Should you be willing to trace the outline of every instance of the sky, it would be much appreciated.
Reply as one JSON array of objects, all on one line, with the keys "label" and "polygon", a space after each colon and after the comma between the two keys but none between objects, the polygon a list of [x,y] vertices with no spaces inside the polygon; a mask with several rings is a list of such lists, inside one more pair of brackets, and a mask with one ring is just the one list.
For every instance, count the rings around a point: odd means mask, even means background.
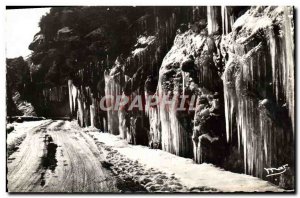
[{"label": "sky", "polygon": [[6,58],[13,58],[21,56],[25,57],[32,53],[28,48],[29,44],[31,43],[33,39],[35,34],[40,31],[38,24],[42,16],[49,12],[50,8],[31,8],[27,9],[18,9],[6,10]]}]

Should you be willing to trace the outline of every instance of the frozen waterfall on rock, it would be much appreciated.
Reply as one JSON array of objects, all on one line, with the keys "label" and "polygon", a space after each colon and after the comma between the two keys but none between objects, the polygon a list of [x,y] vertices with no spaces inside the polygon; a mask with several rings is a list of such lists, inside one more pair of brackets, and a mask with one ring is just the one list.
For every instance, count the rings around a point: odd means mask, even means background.
[{"label": "frozen waterfall on rock", "polygon": [[292,17],[293,15],[293,9],[284,7],[257,7],[249,10],[235,22],[232,32],[225,38],[224,47],[229,55],[224,74],[224,87],[227,140],[229,143],[232,139],[232,136],[236,135],[238,140],[239,147],[244,156],[244,167],[245,173],[257,176],[263,178],[265,175],[264,168],[273,167],[278,167],[282,165],[287,164],[292,168],[288,171],[293,171],[294,141],[294,80],[293,29]]},{"label": "frozen waterfall on rock", "polygon": [[[211,163],[229,170],[247,174],[266,179],[285,188],[285,180],[294,180],[288,176],[294,174],[295,100],[294,32],[293,7],[269,7],[199,6],[182,8],[153,8],[152,14],[140,18],[133,27],[136,28],[136,43],[126,55],[120,54],[114,63],[107,61],[96,66],[98,72],[90,84],[83,81],[93,75],[89,66],[68,83],[71,114],[77,118],[81,126],[94,126],[125,139],[130,143],[144,145],[157,149],[161,149],[176,155],[191,158],[197,163]],[[123,99],[127,97],[131,99],[140,94],[143,100],[143,111],[129,111],[127,105],[120,109],[112,108],[106,111],[100,110],[100,101],[102,97],[119,96]],[[147,99],[154,96],[177,100],[181,95],[186,96],[190,102],[193,96],[196,108],[180,111],[160,106],[153,107]],[[279,167],[285,164],[289,164],[288,175],[283,175],[275,180],[266,177],[266,172],[264,168]],[[107,107],[117,102],[105,100]]]}]

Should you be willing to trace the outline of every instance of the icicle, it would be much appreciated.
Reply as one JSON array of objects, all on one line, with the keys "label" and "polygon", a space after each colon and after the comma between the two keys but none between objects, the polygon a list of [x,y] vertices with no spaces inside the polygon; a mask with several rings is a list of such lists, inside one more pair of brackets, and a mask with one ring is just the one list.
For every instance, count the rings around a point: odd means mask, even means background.
[{"label": "icicle", "polygon": [[185,73],[186,72],[182,71],[182,91],[183,93],[181,94],[185,95],[185,86],[186,88],[185,79]]},{"label": "icicle", "polygon": [[221,10],[222,20],[222,34],[225,35],[226,33],[225,34],[226,30],[226,17],[225,19],[226,9],[225,11],[226,7],[227,6],[221,6]]},{"label": "icicle", "polygon": [[216,9],[218,8],[215,6],[207,6],[207,22],[208,34],[211,34],[217,31],[218,26],[217,17],[218,14]]},{"label": "icicle", "polygon": [[84,110],[83,105],[79,97],[77,99],[78,106],[77,119],[79,122],[79,124],[82,128],[84,125]]},{"label": "icicle", "polygon": [[72,88],[73,84],[72,80],[68,80],[68,85],[69,95],[69,99],[70,111],[72,114],[73,110],[73,105],[74,107],[73,103]]},{"label": "icicle", "polygon": [[295,107],[294,104],[295,98],[294,94],[295,90],[294,85],[295,85],[294,78],[295,80],[294,57],[294,43],[293,39],[294,37],[293,30],[291,26],[292,22],[288,15],[288,8],[284,6],[284,19],[285,25],[284,23],[285,33],[285,45],[287,57],[286,56],[287,73],[283,74],[286,80],[285,81],[286,83],[284,89],[285,89],[286,99],[289,111],[289,115],[292,121],[293,132],[294,134],[295,126],[295,120],[294,122],[295,115],[294,111]]},{"label": "icicle", "polygon": [[[116,80],[109,75],[109,74],[107,70],[104,74],[105,82],[105,94],[107,98],[107,99],[112,96],[114,99],[114,101],[116,97],[121,94],[121,89],[119,84],[114,81]],[[108,131],[113,134],[118,135],[119,133],[119,126],[118,111],[116,111],[112,108],[111,110],[107,110],[107,115]],[[114,104],[112,101],[107,101],[107,106],[110,106]]]},{"label": "icicle", "polygon": [[[189,141],[190,141],[190,137],[188,131],[185,130],[178,119],[176,115],[176,110],[173,108],[169,108],[165,106],[159,106],[159,117],[161,121],[161,135],[162,149],[171,153],[181,156],[187,156],[192,149],[192,146]],[[165,94],[162,88],[162,86],[160,81],[159,79],[158,88],[158,96],[162,98]],[[176,95],[173,97],[177,97]],[[171,100],[173,99],[168,99]]]},{"label": "icicle", "polygon": [[157,15],[156,17],[156,27],[155,31],[158,32],[160,30],[159,25],[159,19]]},{"label": "icicle", "polygon": [[92,127],[95,127],[95,103],[94,99],[92,99],[93,103],[92,101],[92,105],[90,105],[90,122]]},{"label": "icicle", "polygon": [[103,116],[103,126],[104,132],[107,132],[108,131],[107,126],[106,120]]},{"label": "icicle", "polygon": [[276,99],[278,102],[279,97],[278,88],[278,84],[276,72],[276,65],[275,61],[276,57],[276,43],[274,33],[272,29],[270,29],[269,32],[269,40],[270,52],[271,58],[272,74],[272,78],[273,82],[272,83],[274,92],[275,92]]}]

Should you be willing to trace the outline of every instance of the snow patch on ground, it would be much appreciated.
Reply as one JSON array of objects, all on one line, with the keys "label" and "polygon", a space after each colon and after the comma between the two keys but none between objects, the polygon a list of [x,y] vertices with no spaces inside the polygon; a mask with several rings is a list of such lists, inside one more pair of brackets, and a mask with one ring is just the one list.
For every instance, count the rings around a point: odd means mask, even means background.
[{"label": "snow patch on ground", "polygon": [[26,137],[27,133],[33,130],[33,128],[38,127],[40,126],[51,122],[51,120],[41,120],[39,121],[33,121],[20,123],[14,122],[10,124],[7,124],[11,127],[14,127],[14,130],[7,134],[6,142],[8,154],[12,154],[9,152],[13,152],[13,150],[15,150],[17,146],[21,144],[21,143],[24,139]]},{"label": "snow patch on ground", "polygon": [[258,178],[243,174],[239,174],[223,170],[211,164],[195,164],[192,160],[173,155],[165,151],[154,149],[149,149],[148,147],[136,145],[130,145],[124,140],[121,137],[112,135],[107,133],[100,133],[97,129],[89,127],[83,130],[88,134],[93,136],[94,140],[114,149],[119,154],[127,158],[132,161],[137,162],[142,165],[144,169],[156,169],[168,175],[172,175],[176,178],[178,178],[183,186],[189,189],[203,189],[203,187],[208,187],[219,191],[230,192],[235,192],[239,191],[248,192],[283,191],[283,190],[266,181],[262,180]]},{"label": "snow patch on ground", "polygon": [[8,125],[15,127],[14,128],[14,130],[7,135],[7,144],[8,146],[18,138],[24,135],[33,128],[39,126],[48,122],[50,121],[48,120],[42,120],[38,121],[34,121],[19,123],[15,122]]}]

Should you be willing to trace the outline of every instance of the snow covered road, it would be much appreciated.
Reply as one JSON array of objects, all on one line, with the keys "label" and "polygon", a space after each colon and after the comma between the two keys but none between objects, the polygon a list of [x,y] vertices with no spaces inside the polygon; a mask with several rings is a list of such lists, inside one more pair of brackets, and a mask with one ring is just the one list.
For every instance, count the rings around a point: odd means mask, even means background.
[{"label": "snow covered road", "polygon": [[10,155],[7,160],[7,187],[9,192],[134,192],[138,191],[147,192],[248,192],[263,192],[267,191],[282,192],[283,190],[266,181],[251,176],[229,172],[209,164],[195,164],[192,160],[176,156],[161,150],[152,149],[142,146],[134,145],[130,145],[124,140],[117,136],[106,133],[101,133],[98,129],[90,127],[86,128],[80,128],[76,121],[59,121],[45,120],[45,121],[33,124],[23,123],[18,126],[16,131],[11,132],[7,138],[11,142],[17,138],[9,137],[12,135],[18,137],[21,133],[23,124],[26,137],[15,152]]},{"label": "snow covered road", "polygon": [[102,167],[101,162],[101,155],[94,142],[89,136],[83,136],[80,132],[70,128],[70,122],[60,121],[52,121],[40,125],[40,127],[33,127],[29,132],[17,151],[12,154],[8,159],[7,164],[7,177],[8,181],[7,186],[9,192],[120,192],[116,187],[116,179],[109,170]]}]

